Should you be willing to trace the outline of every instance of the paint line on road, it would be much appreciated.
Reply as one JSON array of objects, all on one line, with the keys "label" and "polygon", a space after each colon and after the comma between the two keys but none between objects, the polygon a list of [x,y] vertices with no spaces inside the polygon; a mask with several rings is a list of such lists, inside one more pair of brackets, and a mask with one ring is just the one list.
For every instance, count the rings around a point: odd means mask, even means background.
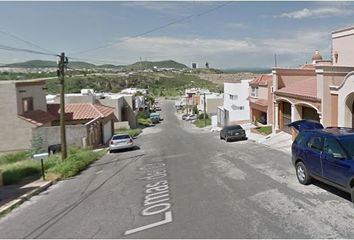
[{"label": "paint line on road", "polygon": [[142,231],[156,227],[169,223],[173,221],[172,214],[172,212],[170,211],[166,212],[165,213],[165,219],[164,219],[161,221],[150,224],[140,227],[134,229],[128,230],[123,234],[125,235],[129,235],[138,232]]}]

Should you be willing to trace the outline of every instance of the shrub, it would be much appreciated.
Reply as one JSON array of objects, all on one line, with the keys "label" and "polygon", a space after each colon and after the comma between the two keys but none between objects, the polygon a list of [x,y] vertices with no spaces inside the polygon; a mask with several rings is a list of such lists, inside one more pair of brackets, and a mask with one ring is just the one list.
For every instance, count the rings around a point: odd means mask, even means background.
[{"label": "shrub", "polygon": [[[201,128],[205,127],[205,123],[204,120],[199,119],[195,121],[194,124],[196,126],[200,128]],[[211,125],[211,119],[207,118],[209,119],[206,119],[206,126]]]},{"label": "shrub", "polygon": [[0,156],[0,165],[5,164],[13,163],[24,160],[30,158],[30,153],[26,151],[20,151],[22,152],[12,153]]},{"label": "shrub", "polygon": [[142,119],[138,119],[138,123],[143,126],[150,126],[151,124],[151,120],[149,119],[144,119],[140,118]]},{"label": "shrub", "polygon": [[137,115],[137,118],[140,119],[148,119],[149,117],[149,115],[144,111],[139,111]]},{"label": "shrub", "polygon": [[[203,113],[199,115],[198,118],[200,120],[204,120],[204,113]],[[209,120],[209,118],[208,114],[205,114],[207,120],[208,118]]]},{"label": "shrub", "polygon": [[[88,149],[70,148],[69,151],[69,155],[67,159],[63,161],[61,159],[60,154],[54,154],[44,161],[44,166],[46,170],[46,176],[54,176],[60,178],[64,178],[73,176],[77,174],[84,169],[91,163],[96,160],[102,157],[105,153],[105,151],[94,152]],[[22,180],[27,177],[32,176],[39,176],[41,173],[41,161],[25,159],[21,161],[13,162],[8,163],[1,166],[3,170],[3,180],[5,185],[16,183]]]},{"label": "shrub", "polygon": [[142,129],[140,128],[133,129],[119,128],[121,129],[116,129],[115,132],[116,134],[120,134],[123,133],[128,134],[132,137],[135,137],[139,135],[142,131]]},{"label": "shrub", "polygon": [[41,170],[41,166],[39,161],[33,160],[25,160],[25,161],[13,163],[13,164],[6,165],[3,170],[3,181],[5,185],[12,184],[18,182],[24,178],[31,176],[40,174]]}]

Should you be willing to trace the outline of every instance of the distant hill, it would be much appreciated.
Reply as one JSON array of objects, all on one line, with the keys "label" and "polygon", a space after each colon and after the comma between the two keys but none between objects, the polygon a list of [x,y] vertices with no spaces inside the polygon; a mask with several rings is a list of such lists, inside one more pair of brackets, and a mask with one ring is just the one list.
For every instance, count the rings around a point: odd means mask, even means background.
[{"label": "distant hill", "polygon": [[57,67],[57,66],[56,62],[52,61],[35,60],[32,60],[24,62],[16,63],[15,63],[4,65],[4,67],[19,68],[44,68],[53,67]]},{"label": "distant hill", "polygon": [[[108,68],[115,69],[136,70],[147,69],[153,69],[155,66],[159,68],[174,68],[178,69],[189,68],[185,65],[171,60],[166,61],[159,61],[155,62],[145,61],[137,62],[130,65],[114,65],[110,64],[100,65],[91,64],[91,63],[77,61],[69,62],[69,67],[75,69],[80,69],[84,68],[89,69]],[[44,68],[57,67],[57,63],[53,61],[31,60],[31,61],[9,64],[3,66],[3,67],[22,68]]]},{"label": "distant hill", "polygon": [[126,66],[126,69],[131,70],[151,69],[152,69],[156,66],[158,68],[173,68],[178,69],[189,68],[185,65],[172,60],[167,60],[165,61],[155,61],[157,62],[149,61],[143,61],[137,62],[133,64],[129,65]]}]

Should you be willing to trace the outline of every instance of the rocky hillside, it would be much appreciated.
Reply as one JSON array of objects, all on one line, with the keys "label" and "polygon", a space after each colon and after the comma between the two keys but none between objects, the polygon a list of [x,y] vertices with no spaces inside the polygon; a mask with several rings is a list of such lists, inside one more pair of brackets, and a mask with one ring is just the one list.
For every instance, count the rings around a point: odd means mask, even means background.
[{"label": "rocky hillside", "polygon": [[235,83],[237,83],[245,79],[251,79],[260,75],[259,73],[243,72],[239,72],[241,73],[234,73],[210,74],[206,74],[204,73],[198,74],[199,78],[210,81],[216,84],[223,85],[224,82]]}]

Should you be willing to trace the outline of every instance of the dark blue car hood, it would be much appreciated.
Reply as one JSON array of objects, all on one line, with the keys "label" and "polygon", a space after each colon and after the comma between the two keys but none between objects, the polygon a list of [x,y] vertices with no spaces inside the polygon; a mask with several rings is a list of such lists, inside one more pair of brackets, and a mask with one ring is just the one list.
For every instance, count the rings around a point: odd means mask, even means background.
[{"label": "dark blue car hood", "polygon": [[312,120],[297,120],[299,121],[295,121],[287,125],[290,127],[293,127],[300,132],[304,130],[318,129],[322,129],[324,128],[322,124],[316,121]]}]

